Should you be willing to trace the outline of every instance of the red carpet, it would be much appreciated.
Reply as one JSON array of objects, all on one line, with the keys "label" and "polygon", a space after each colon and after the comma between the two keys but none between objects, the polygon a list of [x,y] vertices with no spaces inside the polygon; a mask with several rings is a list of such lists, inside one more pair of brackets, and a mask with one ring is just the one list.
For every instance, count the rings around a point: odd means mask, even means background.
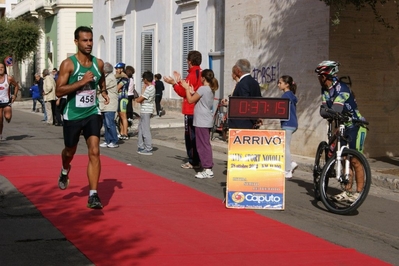
[{"label": "red carpet", "polygon": [[190,188],[107,157],[102,156],[102,175],[98,193],[104,206],[104,210],[91,210],[86,208],[88,190],[86,174],[87,155],[77,155],[72,163],[69,188],[63,192],[57,188],[57,178],[60,168],[60,156],[51,156],[25,156],[3,157],[0,166],[0,174],[4,176],[37,207],[46,218],[64,234],[66,238],[70,241],[96,265],[264,265],[385,265],[384,262],[360,253],[355,250],[341,247],[307,233],[259,215],[249,210],[226,209],[220,200]]}]

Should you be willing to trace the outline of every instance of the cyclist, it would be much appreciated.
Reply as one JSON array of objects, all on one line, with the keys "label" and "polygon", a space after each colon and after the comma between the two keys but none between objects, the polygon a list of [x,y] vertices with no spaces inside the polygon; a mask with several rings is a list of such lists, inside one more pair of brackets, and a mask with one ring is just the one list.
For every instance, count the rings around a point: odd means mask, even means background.
[{"label": "cyclist", "polygon": [[[321,87],[322,104],[320,108],[320,115],[324,118],[330,118],[333,116],[326,109],[331,109],[336,112],[349,115],[353,119],[358,119],[365,120],[359,112],[354,95],[350,88],[343,82],[339,81],[337,76],[339,63],[334,61],[324,61],[319,64],[315,70],[318,76]],[[351,174],[350,182],[346,186],[343,192],[334,196],[334,200],[342,202],[354,202],[362,191],[364,186],[364,174],[362,168],[362,166],[358,160],[351,160],[351,167],[355,170],[357,186],[355,193],[352,190],[353,179]],[[363,130],[359,131],[360,127],[352,122],[345,123],[345,139],[348,140],[350,149],[355,149],[363,153],[365,134],[363,134],[361,138],[359,133],[365,132]],[[346,145],[345,140],[342,144]]]},{"label": "cyclist", "polygon": [[128,95],[129,79],[126,73],[125,67],[125,63],[119,62],[114,67],[116,71],[115,77],[118,78],[117,83],[117,89],[119,94],[118,99],[118,108],[117,112],[121,122],[120,127],[120,134],[119,139],[122,140],[127,140],[129,139],[128,132],[127,107],[128,103]]}]

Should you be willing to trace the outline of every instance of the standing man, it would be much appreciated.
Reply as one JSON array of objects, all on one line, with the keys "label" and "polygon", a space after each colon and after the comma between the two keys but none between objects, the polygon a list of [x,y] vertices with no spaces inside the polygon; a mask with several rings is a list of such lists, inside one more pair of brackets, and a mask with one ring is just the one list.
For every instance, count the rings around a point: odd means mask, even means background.
[{"label": "standing man", "polygon": [[55,121],[55,115],[56,97],[55,93],[56,85],[54,78],[50,75],[50,73],[48,69],[44,69],[42,75],[43,73],[43,83],[44,95],[45,107],[47,115],[47,121],[46,121],[48,125],[53,125]]},{"label": "standing man", "polygon": [[[243,97],[261,97],[261,93],[259,83],[250,75],[251,69],[250,62],[246,59],[239,59],[233,67],[232,70],[232,74],[233,78],[236,77],[239,79],[233,92],[232,97],[240,96]],[[253,129],[256,124],[256,120],[246,119],[229,119],[229,128],[246,129]]]},{"label": "standing man", "polygon": [[43,83],[43,77],[42,79],[39,73],[36,73],[35,75],[35,79],[37,83],[39,88],[40,98],[37,100],[41,103],[42,107],[42,111],[44,115],[44,117],[42,121],[45,122],[47,121],[47,114],[45,106],[45,103],[43,99],[44,94]]},{"label": "standing man", "polygon": [[[165,76],[164,79],[165,82],[172,85],[176,93],[183,99],[182,108],[182,112],[184,116],[185,134],[185,144],[188,157],[188,162],[181,165],[182,168],[189,169],[195,168],[196,169],[200,168],[200,161],[196,146],[195,128],[193,125],[193,119],[195,103],[189,103],[186,97],[186,89],[182,86],[180,81],[181,79],[180,73],[174,70],[174,78]],[[194,91],[197,91],[200,86],[202,86],[201,75],[201,70],[200,65],[202,61],[202,56],[200,52],[193,50],[188,53],[187,58],[188,70],[188,74],[185,81],[191,85],[192,85]]]},{"label": "standing man", "polygon": [[75,154],[81,133],[82,133],[85,139],[88,150],[89,161],[87,169],[87,173],[89,182],[89,195],[87,207],[94,209],[103,209],[97,190],[101,169],[99,146],[100,132],[102,125],[102,121],[96,89],[99,88],[100,93],[105,100],[103,104],[109,104],[109,99],[106,91],[105,82],[105,78],[103,70],[104,65],[103,61],[91,55],[93,40],[93,35],[92,30],[88,27],[81,26],[76,29],[74,35],[75,38],[74,42],[78,49],[76,54],[64,60],[61,65],[57,83],[56,94],[58,98],[67,95],[67,102],[63,112],[64,123],[63,121],[64,148],[61,153],[62,159],[62,167],[58,182],[59,188],[63,190],[67,188],[69,183],[69,173],[71,169],[71,162]]},{"label": "standing man", "polygon": [[[2,134],[3,130],[3,123],[4,117],[8,124],[12,117],[12,110],[11,106],[17,97],[19,89],[19,84],[15,81],[13,77],[7,75],[6,71],[6,67],[4,63],[0,61],[0,141],[6,140]],[[14,92],[12,96],[11,93],[10,85],[14,86]]]}]

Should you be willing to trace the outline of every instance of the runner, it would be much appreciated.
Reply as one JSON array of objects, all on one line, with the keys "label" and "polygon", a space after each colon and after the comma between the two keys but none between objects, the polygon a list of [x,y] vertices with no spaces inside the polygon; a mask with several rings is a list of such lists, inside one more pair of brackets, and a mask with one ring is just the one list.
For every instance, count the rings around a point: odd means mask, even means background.
[{"label": "runner", "polygon": [[[18,94],[19,88],[19,84],[15,81],[13,77],[7,75],[6,71],[6,67],[4,63],[0,62],[0,141],[4,141],[6,138],[2,135],[3,131],[3,123],[4,117],[8,124],[12,117],[12,110],[11,105],[15,100]],[[10,85],[14,86],[14,91],[13,95],[11,95]]]},{"label": "runner", "polygon": [[83,134],[88,148],[89,160],[87,172],[89,183],[89,197],[87,207],[95,209],[103,209],[97,190],[101,170],[100,153],[99,149],[100,131],[102,125],[102,121],[96,89],[99,88],[102,96],[105,99],[104,104],[109,104],[109,99],[105,86],[105,78],[103,69],[104,65],[103,61],[91,55],[93,40],[93,34],[91,29],[87,27],[78,27],[75,31],[75,44],[78,50],[76,54],[64,60],[61,65],[57,83],[56,94],[58,98],[67,95],[67,102],[63,112],[64,121],[63,126],[64,142],[65,146],[62,152],[62,167],[58,182],[59,188],[63,190],[67,188],[69,183],[69,173],[71,169],[71,162],[75,154],[81,133]]}]

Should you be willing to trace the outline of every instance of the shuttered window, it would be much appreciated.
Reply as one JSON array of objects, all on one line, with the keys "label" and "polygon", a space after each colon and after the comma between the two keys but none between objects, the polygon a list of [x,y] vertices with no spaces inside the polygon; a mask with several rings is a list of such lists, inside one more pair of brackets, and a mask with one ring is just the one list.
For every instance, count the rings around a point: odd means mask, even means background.
[{"label": "shuttered window", "polygon": [[182,73],[183,79],[185,79],[187,75],[188,66],[187,61],[187,56],[190,51],[194,50],[194,22],[183,23],[183,34],[182,38],[183,42],[182,43],[183,47],[182,52],[183,52],[182,57],[182,64],[183,62],[182,69]]},{"label": "shuttered window", "polygon": [[116,63],[123,62],[122,57],[123,56],[122,52],[123,50],[123,45],[122,47],[123,42],[122,35],[118,35],[117,37],[116,35]]},{"label": "shuttered window", "polygon": [[146,31],[141,33],[141,74],[145,71],[149,71],[153,72],[153,53],[154,49],[153,40],[153,31]]}]

